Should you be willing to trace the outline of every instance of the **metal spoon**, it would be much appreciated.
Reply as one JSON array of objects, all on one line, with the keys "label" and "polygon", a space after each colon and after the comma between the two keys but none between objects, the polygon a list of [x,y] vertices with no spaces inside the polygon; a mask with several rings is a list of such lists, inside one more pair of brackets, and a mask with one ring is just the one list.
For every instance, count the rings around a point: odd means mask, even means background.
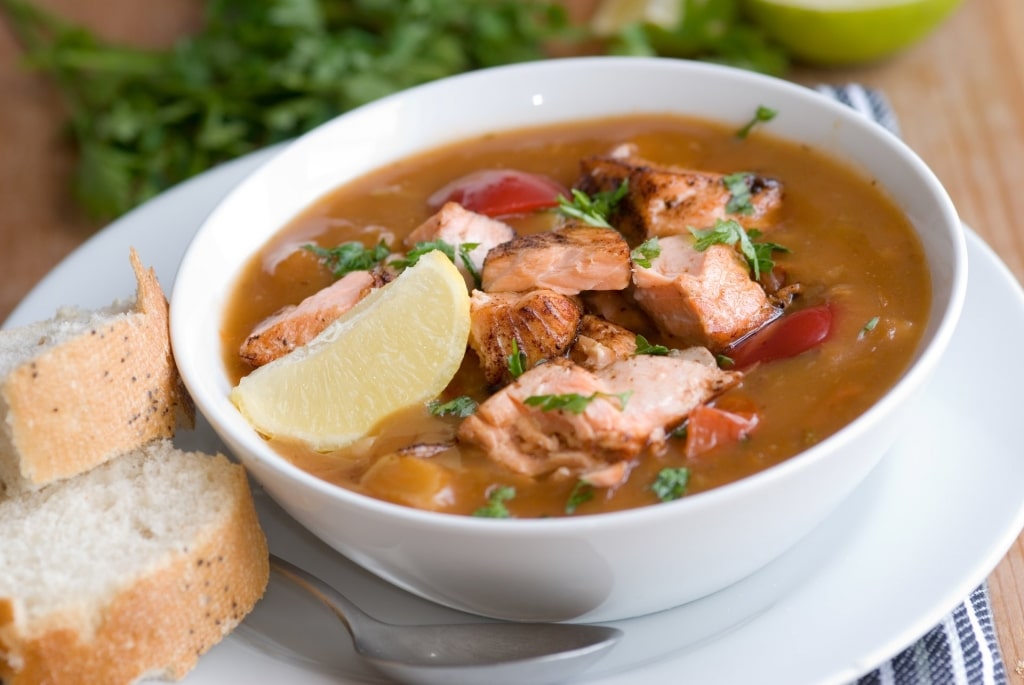
[{"label": "metal spoon", "polygon": [[486,622],[432,625],[396,625],[382,622],[367,614],[327,583],[285,560],[271,554],[271,568],[308,591],[333,611],[351,633],[356,651],[381,672],[401,683],[412,685],[493,685],[530,683],[534,685],[549,685],[563,681],[586,668],[612,648],[622,635],[622,631],[612,627],[582,624]]}]

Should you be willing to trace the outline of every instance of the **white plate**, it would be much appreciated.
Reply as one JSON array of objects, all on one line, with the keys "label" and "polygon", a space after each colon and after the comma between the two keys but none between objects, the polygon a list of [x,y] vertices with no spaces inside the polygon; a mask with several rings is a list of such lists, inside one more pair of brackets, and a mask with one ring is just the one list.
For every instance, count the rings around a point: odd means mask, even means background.
[{"label": "white plate", "polygon": [[[688,682],[693,683],[844,683],[867,672],[927,632],[991,572],[1024,526],[1024,460],[1018,448],[1018,397],[1024,374],[1017,362],[1017,343],[1024,338],[1024,294],[1008,270],[976,234],[969,233],[970,285],[963,317],[951,348],[905,434],[868,479],[838,511],[790,552],[753,576],[710,597],[667,612],[617,623],[627,632],[623,642],[579,681],[593,685]],[[16,325],[50,317],[61,304],[100,307],[134,292],[127,247],[135,246],[144,262],[153,266],[169,292],[180,256],[202,219],[229,188],[273,153],[272,149],[226,164],[165,193],[97,234],[46,277],[15,310],[5,325]],[[318,606],[277,582],[243,627],[205,655],[184,682],[190,685],[242,682],[258,685],[380,682],[351,658],[351,648],[342,627]],[[325,576],[379,616],[397,622],[466,620],[464,616],[400,592],[328,551],[257,491],[257,503],[273,550]],[[207,426],[178,437],[183,448],[223,449]],[[996,370],[982,365],[996,359]]]}]

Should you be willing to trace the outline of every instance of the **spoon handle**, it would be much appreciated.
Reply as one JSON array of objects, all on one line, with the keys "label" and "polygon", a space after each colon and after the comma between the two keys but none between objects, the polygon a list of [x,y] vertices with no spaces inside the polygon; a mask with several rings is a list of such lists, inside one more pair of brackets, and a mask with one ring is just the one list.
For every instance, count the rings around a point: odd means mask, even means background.
[{"label": "spoon handle", "polygon": [[270,554],[270,564],[271,568],[307,591],[319,600],[333,612],[342,622],[354,640],[360,628],[370,624],[375,624],[379,622],[365,612],[329,584],[307,571],[273,554]]}]

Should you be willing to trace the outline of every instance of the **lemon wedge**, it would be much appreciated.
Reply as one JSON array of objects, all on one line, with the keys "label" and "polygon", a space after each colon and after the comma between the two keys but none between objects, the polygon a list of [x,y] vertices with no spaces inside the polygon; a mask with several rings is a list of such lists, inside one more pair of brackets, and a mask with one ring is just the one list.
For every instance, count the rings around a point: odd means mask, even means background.
[{"label": "lemon wedge", "polygon": [[451,261],[437,250],[426,254],[389,284],[374,291],[329,326],[310,343],[251,372],[229,393],[232,402],[257,431],[268,437],[299,440],[322,452],[342,448],[367,434],[379,421],[399,410],[438,396],[455,375],[465,354],[470,325],[469,297],[463,277]]},{"label": "lemon wedge", "polygon": [[745,0],[744,8],[753,20],[794,57],[811,64],[826,66],[848,66],[881,60],[900,51],[921,39],[939,25],[962,0]]}]

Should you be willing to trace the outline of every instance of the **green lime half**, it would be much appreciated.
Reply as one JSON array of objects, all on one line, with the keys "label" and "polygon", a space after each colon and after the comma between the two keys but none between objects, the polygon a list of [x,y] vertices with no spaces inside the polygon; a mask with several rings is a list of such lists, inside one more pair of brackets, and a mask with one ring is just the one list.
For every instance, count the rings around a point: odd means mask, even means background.
[{"label": "green lime half", "polygon": [[961,0],[744,0],[746,10],[750,17],[795,58],[808,63],[823,66],[846,66],[877,61],[893,55],[924,37],[948,16]]}]

